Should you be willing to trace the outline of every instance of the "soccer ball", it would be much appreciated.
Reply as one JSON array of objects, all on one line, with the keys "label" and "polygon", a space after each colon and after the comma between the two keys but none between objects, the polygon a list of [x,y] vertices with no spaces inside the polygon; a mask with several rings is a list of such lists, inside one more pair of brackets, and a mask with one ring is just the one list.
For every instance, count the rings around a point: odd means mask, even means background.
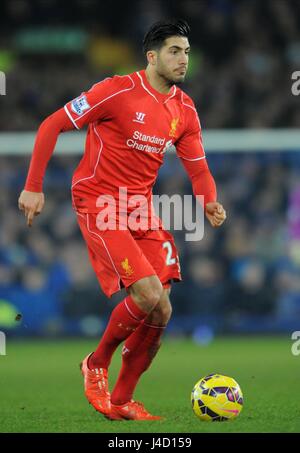
[{"label": "soccer ball", "polygon": [[218,374],[210,374],[199,380],[195,385],[192,391],[191,396],[192,407],[196,416],[205,421],[224,421],[235,418],[238,416],[242,409],[243,403],[243,397],[241,389],[238,383],[233,378]]}]

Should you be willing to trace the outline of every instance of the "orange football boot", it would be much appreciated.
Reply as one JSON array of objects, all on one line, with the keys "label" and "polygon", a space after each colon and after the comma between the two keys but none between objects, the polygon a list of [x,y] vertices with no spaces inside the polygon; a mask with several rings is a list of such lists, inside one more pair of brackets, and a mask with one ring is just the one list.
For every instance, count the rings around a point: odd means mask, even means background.
[{"label": "orange football boot", "polygon": [[111,404],[111,412],[104,416],[112,420],[135,420],[139,421],[146,420],[150,421],[153,420],[161,420],[164,418],[159,416],[155,416],[149,413],[145,408],[143,404],[137,401],[131,401],[122,405],[117,405]]},{"label": "orange football boot", "polygon": [[97,411],[105,415],[109,414],[111,411],[110,394],[108,388],[108,374],[107,369],[101,368],[95,368],[91,370],[88,367],[88,359],[94,353],[90,353],[81,363],[80,366],[81,372],[84,378],[84,385],[85,395],[89,402]]}]

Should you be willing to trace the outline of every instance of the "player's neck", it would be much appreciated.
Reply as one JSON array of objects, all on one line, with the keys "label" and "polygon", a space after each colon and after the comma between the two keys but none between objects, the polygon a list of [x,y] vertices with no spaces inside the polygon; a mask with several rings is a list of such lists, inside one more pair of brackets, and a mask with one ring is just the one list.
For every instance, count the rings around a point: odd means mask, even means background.
[{"label": "player's neck", "polygon": [[172,83],[168,81],[164,78],[159,75],[156,71],[152,70],[151,66],[147,66],[146,70],[145,71],[146,77],[150,85],[157,91],[162,94],[168,94],[172,85]]}]

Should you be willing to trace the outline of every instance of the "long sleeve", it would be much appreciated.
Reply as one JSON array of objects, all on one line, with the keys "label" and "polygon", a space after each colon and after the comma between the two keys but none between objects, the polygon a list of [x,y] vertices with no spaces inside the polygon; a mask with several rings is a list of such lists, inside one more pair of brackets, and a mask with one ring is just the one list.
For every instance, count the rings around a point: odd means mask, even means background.
[{"label": "long sleeve", "polygon": [[63,107],[45,119],[41,124],[38,130],[31,159],[25,186],[25,190],[35,192],[42,192],[44,175],[49,161],[53,153],[59,134],[66,131],[71,130],[75,128],[65,112]]},{"label": "long sleeve", "polygon": [[54,150],[58,135],[62,132],[74,129],[80,129],[84,126],[95,121],[104,120],[108,118],[109,114],[106,107],[109,103],[109,100],[121,92],[131,90],[134,85],[129,76],[113,76],[93,85],[90,90],[82,93],[76,98],[68,102],[65,106],[48,117],[41,125],[38,131],[36,138],[28,174],[25,186],[25,190],[37,192],[42,191],[43,180],[48,162]]},{"label": "long sleeve", "polygon": [[177,154],[181,161],[191,181],[194,195],[204,196],[204,209],[207,203],[216,201],[217,195],[216,184],[207,164],[203,144],[201,126],[199,118],[196,109],[192,100],[182,92],[182,103],[185,107],[185,131],[175,144]]},{"label": "long sleeve", "polygon": [[210,202],[215,202],[217,198],[217,194],[216,185],[213,177],[210,171],[205,158],[203,159],[191,161],[185,159],[181,159],[182,164],[183,164],[192,184],[193,192],[195,196],[200,195],[204,196],[204,209],[206,204]]}]

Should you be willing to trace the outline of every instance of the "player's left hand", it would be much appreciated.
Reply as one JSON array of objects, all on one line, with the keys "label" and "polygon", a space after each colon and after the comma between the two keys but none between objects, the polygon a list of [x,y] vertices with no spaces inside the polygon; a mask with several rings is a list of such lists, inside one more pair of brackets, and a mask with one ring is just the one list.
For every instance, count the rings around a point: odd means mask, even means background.
[{"label": "player's left hand", "polygon": [[205,212],[206,216],[210,223],[214,228],[220,227],[222,225],[226,218],[226,212],[222,205],[220,203],[216,202],[211,202],[206,204]]},{"label": "player's left hand", "polygon": [[20,195],[18,202],[19,209],[24,212],[27,221],[27,225],[30,227],[32,226],[34,217],[40,214],[44,206],[45,201],[44,198],[44,194],[41,192],[34,192],[23,190]]}]

